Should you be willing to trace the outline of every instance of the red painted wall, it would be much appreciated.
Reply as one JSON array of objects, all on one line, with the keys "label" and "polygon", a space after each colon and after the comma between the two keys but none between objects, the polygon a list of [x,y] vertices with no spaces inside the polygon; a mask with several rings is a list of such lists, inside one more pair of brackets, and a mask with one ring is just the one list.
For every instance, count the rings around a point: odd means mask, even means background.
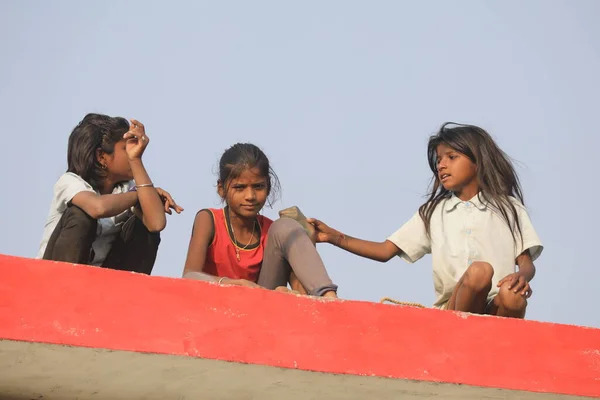
[{"label": "red painted wall", "polygon": [[220,286],[201,282],[148,276],[69,264],[27,259],[0,255],[0,338],[16,340],[189,356],[317,371],[456,383],[512,389],[592,396],[600,396],[600,329],[462,314],[453,312],[350,301],[324,301],[263,290]]}]

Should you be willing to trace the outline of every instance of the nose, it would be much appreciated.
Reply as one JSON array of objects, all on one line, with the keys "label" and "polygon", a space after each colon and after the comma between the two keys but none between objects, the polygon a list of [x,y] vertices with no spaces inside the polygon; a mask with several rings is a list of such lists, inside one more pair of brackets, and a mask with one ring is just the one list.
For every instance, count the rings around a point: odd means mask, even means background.
[{"label": "nose", "polygon": [[253,187],[249,187],[246,191],[245,196],[246,201],[254,201],[256,198],[256,192]]}]

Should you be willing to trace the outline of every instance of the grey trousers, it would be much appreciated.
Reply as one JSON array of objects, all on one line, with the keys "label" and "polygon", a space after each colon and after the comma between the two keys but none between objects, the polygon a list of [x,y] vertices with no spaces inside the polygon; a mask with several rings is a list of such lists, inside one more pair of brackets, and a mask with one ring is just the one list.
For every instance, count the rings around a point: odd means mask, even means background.
[{"label": "grey trousers", "polygon": [[300,224],[293,219],[284,217],[274,221],[269,230],[263,261],[257,284],[268,289],[274,289],[279,286],[286,286],[292,270],[309,295],[320,296],[329,291],[337,291],[337,285],[333,284],[327,272],[323,262],[314,245]]}]

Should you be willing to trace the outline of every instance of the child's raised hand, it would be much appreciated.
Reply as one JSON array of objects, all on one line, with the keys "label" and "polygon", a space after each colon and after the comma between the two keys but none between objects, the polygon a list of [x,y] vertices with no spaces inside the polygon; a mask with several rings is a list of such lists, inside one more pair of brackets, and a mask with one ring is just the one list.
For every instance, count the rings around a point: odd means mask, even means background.
[{"label": "child's raised hand", "polygon": [[129,160],[140,159],[145,149],[149,143],[149,139],[145,132],[145,128],[143,124],[135,119],[130,119],[131,123],[129,131],[125,133],[123,137],[126,141],[126,150]]},{"label": "child's raised hand", "polygon": [[510,274],[499,281],[497,286],[499,287],[504,284],[508,284],[508,289],[515,293],[519,293],[526,298],[529,298],[532,294],[532,290],[527,279],[523,275],[518,272]]},{"label": "child's raised hand", "polygon": [[341,233],[330,227],[321,221],[317,219],[313,218],[307,218],[307,222],[311,224],[315,229],[315,235],[317,243],[329,242],[330,243],[336,240],[341,234]]}]

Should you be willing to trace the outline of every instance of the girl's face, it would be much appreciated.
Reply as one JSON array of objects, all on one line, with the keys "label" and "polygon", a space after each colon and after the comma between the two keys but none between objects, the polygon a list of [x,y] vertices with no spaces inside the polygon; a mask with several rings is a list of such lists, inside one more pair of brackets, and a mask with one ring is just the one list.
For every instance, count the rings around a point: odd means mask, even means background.
[{"label": "girl's face", "polygon": [[126,140],[121,140],[116,143],[112,154],[108,154],[104,153],[100,156],[101,158],[100,162],[106,166],[106,170],[108,174],[108,178],[116,182],[128,181],[134,178],[133,177],[126,150]]},{"label": "girl's face", "polygon": [[260,211],[266,202],[268,195],[268,181],[267,177],[261,175],[257,168],[245,169],[238,178],[230,179],[223,184],[219,182],[218,190],[220,195],[226,202],[232,212],[243,218],[254,218]]},{"label": "girl's face", "polygon": [[476,164],[471,161],[467,156],[444,144],[440,144],[437,148],[437,157],[438,163],[437,167],[438,173],[438,178],[445,189],[454,192],[458,197],[466,189],[470,189],[469,192],[474,192],[473,195],[478,192],[477,173],[477,169]]}]

